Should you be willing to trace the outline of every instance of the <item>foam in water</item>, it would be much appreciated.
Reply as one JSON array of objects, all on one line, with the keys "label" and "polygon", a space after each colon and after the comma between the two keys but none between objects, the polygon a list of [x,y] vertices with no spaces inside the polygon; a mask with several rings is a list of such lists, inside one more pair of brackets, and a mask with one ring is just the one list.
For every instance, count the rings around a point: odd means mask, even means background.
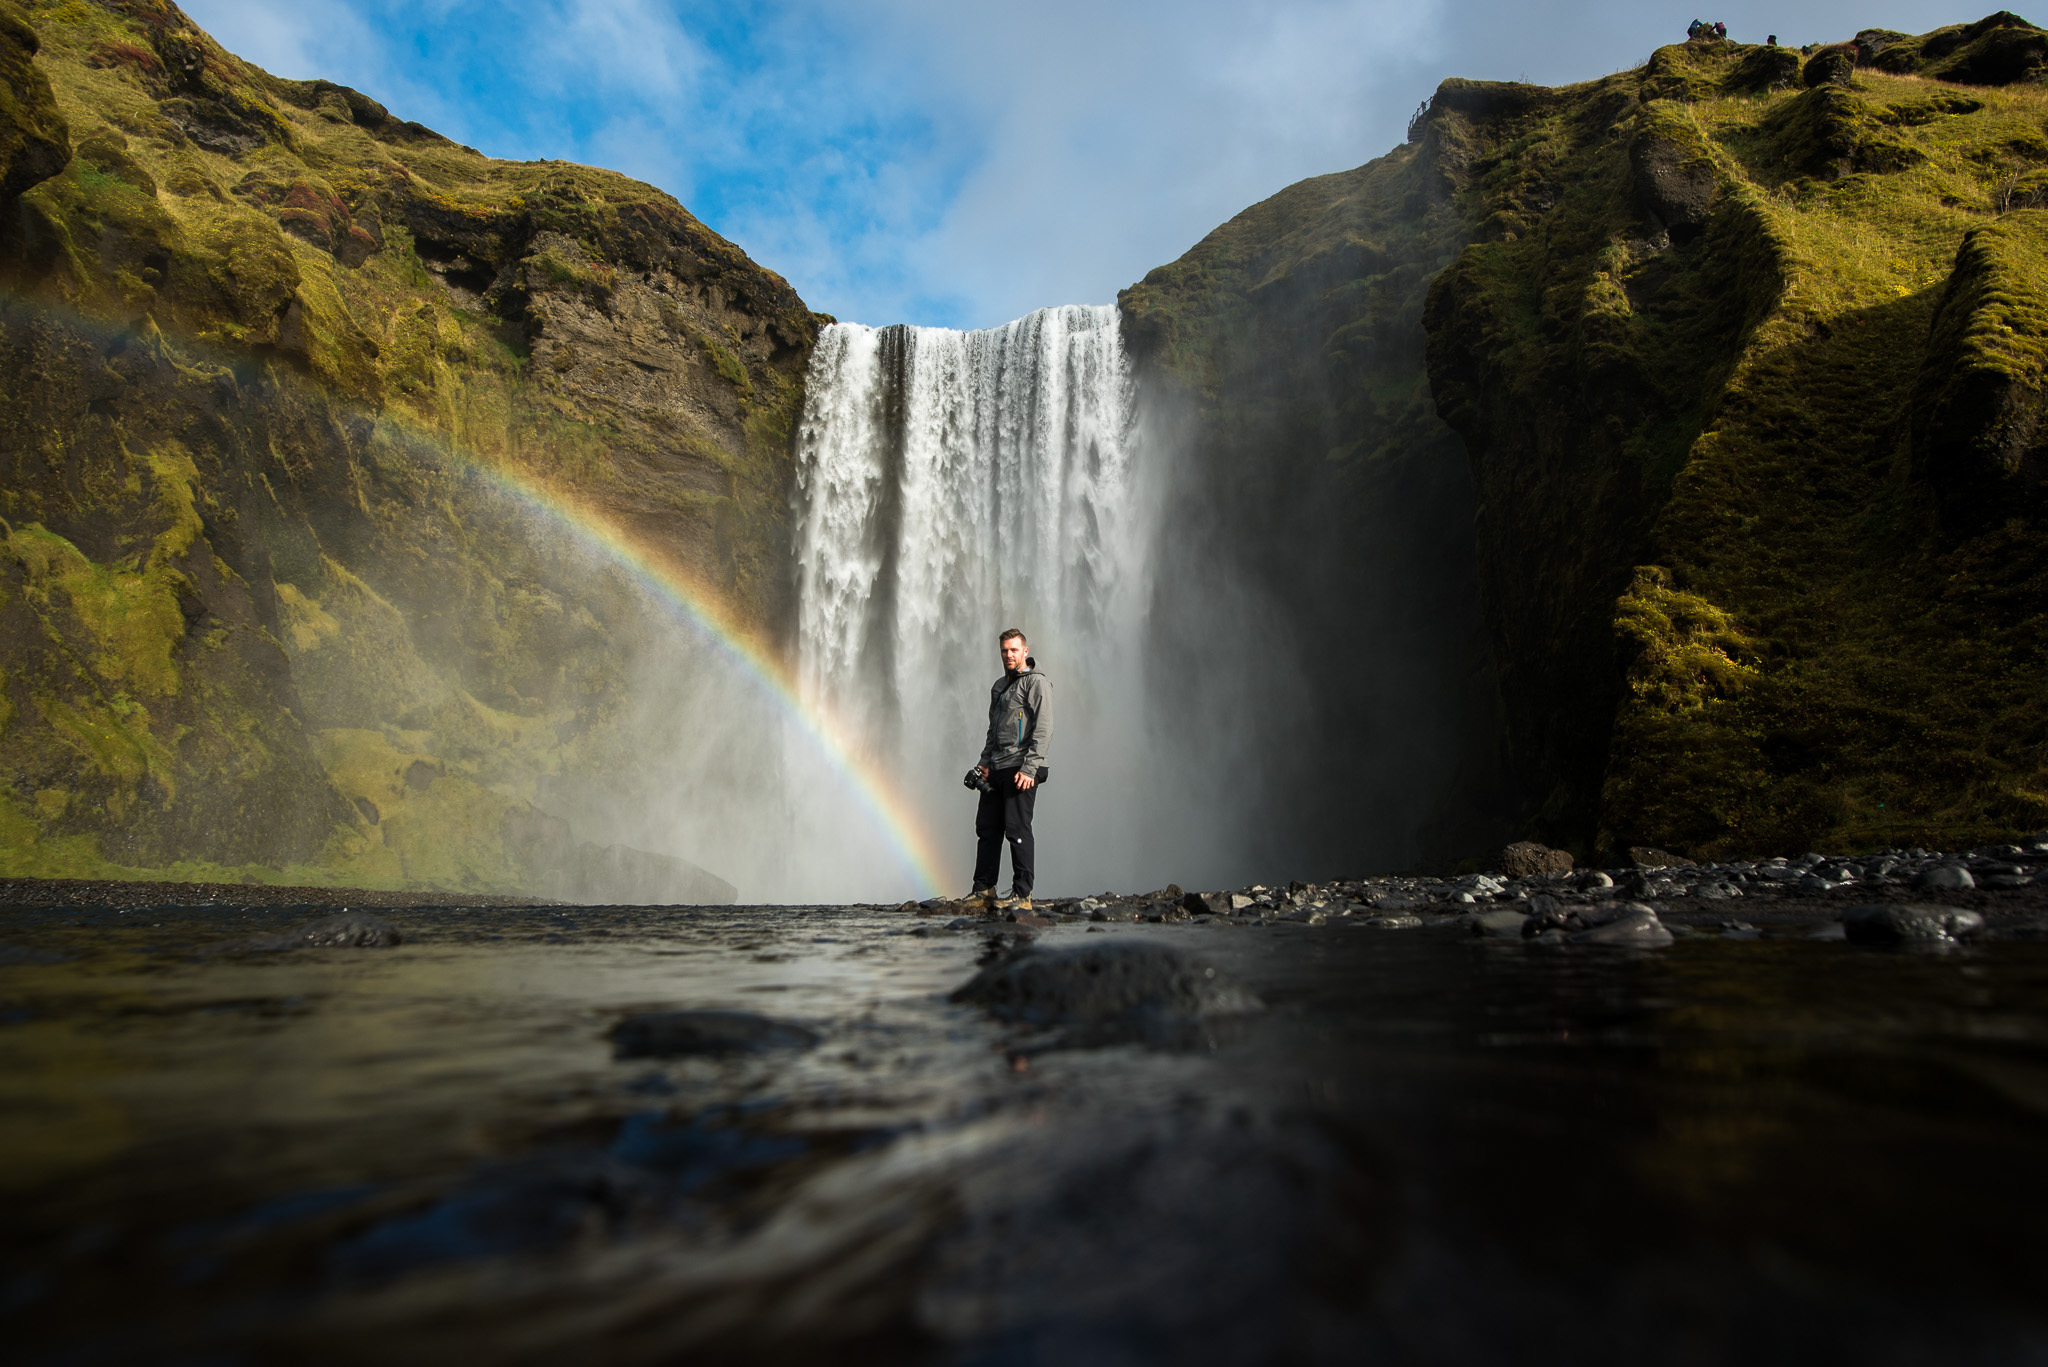
[{"label": "foam in water", "polygon": [[977,331],[833,324],[820,337],[811,365],[795,475],[800,677],[809,700],[865,742],[867,762],[883,767],[955,855],[961,890],[971,864],[973,798],[958,781],[980,752],[989,684],[1000,674],[997,634],[1012,625],[1025,631],[1054,692],[1053,780],[1038,808],[1041,882],[1052,891],[1129,885],[1145,864],[1132,798],[1142,791],[1147,745],[1139,644],[1153,538],[1132,437],[1131,381],[1113,306],[1045,308],[999,328]]}]

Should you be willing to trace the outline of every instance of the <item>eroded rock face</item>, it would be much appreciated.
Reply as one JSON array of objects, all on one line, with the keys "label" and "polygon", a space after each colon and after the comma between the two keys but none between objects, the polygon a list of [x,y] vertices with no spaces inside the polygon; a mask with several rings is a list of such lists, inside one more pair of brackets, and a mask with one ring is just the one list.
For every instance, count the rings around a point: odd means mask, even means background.
[{"label": "eroded rock face", "polygon": [[1669,119],[1670,127],[1647,125],[1630,146],[1630,164],[1638,207],[1677,242],[1689,241],[1701,232],[1719,196],[1719,183],[1713,160],[1696,133]]},{"label": "eroded rock face", "polygon": [[57,106],[47,77],[33,60],[41,44],[38,36],[17,5],[0,2],[0,212],[11,211],[13,198],[63,169],[71,154],[68,128]]},{"label": "eroded rock face", "polygon": [[2035,210],[1969,231],[1961,241],[1934,312],[1911,403],[1912,465],[1940,493],[1944,518],[1959,531],[2003,521],[2015,511],[2037,506],[2048,468],[2048,435],[2040,427],[2045,403],[2042,357],[2048,350],[2048,300],[2036,268],[2041,211]]}]

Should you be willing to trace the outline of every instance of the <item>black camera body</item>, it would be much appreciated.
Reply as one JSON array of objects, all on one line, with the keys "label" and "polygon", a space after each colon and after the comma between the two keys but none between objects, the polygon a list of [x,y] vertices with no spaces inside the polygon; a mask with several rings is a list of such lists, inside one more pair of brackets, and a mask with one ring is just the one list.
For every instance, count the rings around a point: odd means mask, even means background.
[{"label": "black camera body", "polygon": [[978,766],[969,770],[963,779],[963,787],[985,794],[991,791],[991,785],[987,777]]}]

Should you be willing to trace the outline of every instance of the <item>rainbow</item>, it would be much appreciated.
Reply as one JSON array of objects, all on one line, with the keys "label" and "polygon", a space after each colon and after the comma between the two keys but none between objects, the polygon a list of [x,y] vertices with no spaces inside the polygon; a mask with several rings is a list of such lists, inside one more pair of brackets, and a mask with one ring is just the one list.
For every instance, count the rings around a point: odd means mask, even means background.
[{"label": "rainbow", "polygon": [[[399,424],[409,439],[429,444],[595,554],[621,569],[644,591],[714,643],[720,654],[797,726],[863,803],[925,898],[937,895],[947,880],[921,819],[879,776],[875,764],[856,761],[856,749],[830,720],[804,701],[793,677],[771,651],[729,618],[713,592],[696,584],[659,554],[568,494],[524,473],[466,451],[443,436],[388,411],[368,415]],[[29,306],[75,334],[106,339],[132,331],[130,326],[85,316],[73,309],[37,301]],[[205,350],[195,339],[184,337],[186,345]],[[280,373],[276,378],[289,384],[293,377]]]},{"label": "rainbow", "polygon": [[[937,895],[945,880],[941,864],[918,815],[876,776],[874,764],[856,762],[854,747],[824,715],[804,701],[791,674],[752,635],[736,626],[719,606],[716,597],[598,513],[563,492],[510,468],[453,452],[466,468],[486,478],[507,496],[627,573],[641,588],[699,630],[803,731],[862,800],[919,886],[921,898]],[[413,428],[415,438],[428,435]]]}]

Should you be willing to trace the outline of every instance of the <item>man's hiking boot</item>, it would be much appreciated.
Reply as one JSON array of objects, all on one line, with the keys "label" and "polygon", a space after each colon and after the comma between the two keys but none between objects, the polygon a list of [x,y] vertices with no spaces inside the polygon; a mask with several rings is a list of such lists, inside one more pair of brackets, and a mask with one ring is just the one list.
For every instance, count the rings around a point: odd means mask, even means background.
[{"label": "man's hiking boot", "polygon": [[994,887],[973,889],[962,899],[963,903],[980,905],[985,911],[996,904],[996,893]]},{"label": "man's hiking boot", "polygon": [[1032,911],[1032,902],[1028,894],[1012,894],[993,901],[993,908],[1000,911],[1027,912]]}]

